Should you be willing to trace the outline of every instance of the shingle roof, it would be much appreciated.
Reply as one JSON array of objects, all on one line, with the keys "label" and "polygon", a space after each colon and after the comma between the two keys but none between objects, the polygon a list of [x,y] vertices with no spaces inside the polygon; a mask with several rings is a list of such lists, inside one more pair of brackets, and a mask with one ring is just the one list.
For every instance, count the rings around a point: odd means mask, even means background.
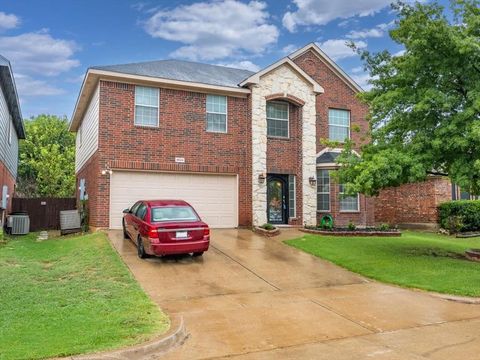
[{"label": "shingle roof", "polygon": [[253,74],[253,72],[247,70],[207,64],[176,60],[162,60],[156,61],[104,66],[96,66],[91,68],[94,69],[129,74],[161,78],[166,79],[200,83],[230,87],[237,87],[240,82]]},{"label": "shingle roof", "polygon": [[334,163],[336,159],[340,154],[339,152],[325,152],[319,156],[316,161],[317,164],[328,163]]},{"label": "shingle roof", "polygon": [[9,110],[12,116],[13,121],[18,138],[25,139],[25,133],[23,121],[22,117],[14,78],[10,63],[7,59],[0,55],[0,79],[1,89],[3,89],[3,93],[8,105]]}]

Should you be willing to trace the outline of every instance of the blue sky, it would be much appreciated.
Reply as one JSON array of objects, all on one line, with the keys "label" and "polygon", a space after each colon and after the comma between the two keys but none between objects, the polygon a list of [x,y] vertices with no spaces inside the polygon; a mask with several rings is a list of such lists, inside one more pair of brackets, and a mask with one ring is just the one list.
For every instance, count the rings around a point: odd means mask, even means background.
[{"label": "blue sky", "polygon": [[403,49],[388,38],[388,29],[393,25],[394,15],[390,10],[389,0],[282,0],[248,1],[224,0],[184,1],[70,0],[2,0],[0,4],[0,53],[11,61],[15,75],[24,118],[43,113],[71,116],[85,71],[91,66],[155,60],[173,58],[240,67],[255,70],[266,66],[309,42],[315,42],[361,85],[366,86],[368,75],[363,72],[359,58],[344,45],[347,40],[354,40],[358,45],[371,51],[389,50],[395,54]]}]

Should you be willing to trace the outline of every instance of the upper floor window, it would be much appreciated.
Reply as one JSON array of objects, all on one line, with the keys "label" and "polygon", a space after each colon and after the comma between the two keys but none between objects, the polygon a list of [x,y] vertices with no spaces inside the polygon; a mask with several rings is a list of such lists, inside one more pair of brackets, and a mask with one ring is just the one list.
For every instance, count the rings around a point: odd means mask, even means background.
[{"label": "upper floor window", "polygon": [[266,106],[267,128],[267,134],[268,136],[289,138],[289,114],[288,103],[284,102],[267,102]]},{"label": "upper floor window", "polygon": [[358,212],[359,210],[359,195],[358,193],[354,195],[350,196],[347,196],[344,194],[345,190],[344,185],[340,184],[339,187],[339,203],[340,211],[347,212]]},{"label": "upper floor window", "polygon": [[329,140],[335,141],[344,142],[345,140],[350,138],[350,111],[346,110],[333,109],[329,109],[328,122],[329,120]]},{"label": "upper floor window", "polygon": [[136,86],[135,89],[135,117],[134,124],[144,126],[158,126],[159,108],[159,89],[150,87]]},{"label": "upper floor window", "polygon": [[227,96],[211,95],[207,95],[206,108],[207,114],[206,121],[207,119],[206,130],[210,132],[218,132],[227,133]]},{"label": "upper floor window", "polygon": [[329,170],[322,169],[318,169],[317,172],[317,211],[330,211],[330,179]]}]

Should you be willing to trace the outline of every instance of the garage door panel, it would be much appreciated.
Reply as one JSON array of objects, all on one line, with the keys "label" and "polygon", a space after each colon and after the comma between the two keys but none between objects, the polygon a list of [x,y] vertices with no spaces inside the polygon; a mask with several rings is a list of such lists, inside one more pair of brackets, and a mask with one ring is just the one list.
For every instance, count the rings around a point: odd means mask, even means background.
[{"label": "garage door panel", "polygon": [[134,172],[114,172],[111,178],[110,213],[110,228],[121,228],[122,210],[131,206],[138,200],[147,199],[181,199],[190,203],[204,220],[212,227],[237,227],[237,211],[238,207],[237,198],[237,183],[236,176],[220,175],[192,174],[160,173]]}]

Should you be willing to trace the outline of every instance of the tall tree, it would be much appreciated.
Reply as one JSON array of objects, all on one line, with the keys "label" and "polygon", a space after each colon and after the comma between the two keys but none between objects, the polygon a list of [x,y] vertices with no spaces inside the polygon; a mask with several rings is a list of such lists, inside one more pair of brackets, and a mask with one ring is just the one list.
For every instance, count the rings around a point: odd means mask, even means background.
[{"label": "tall tree", "polygon": [[19,151],[19,175],[17,191],[20,195],[27,197],[69,197],[75,194],[75,174],[74,170],[75,158],[75,135],[68,131],[68,121],[66,117],[61,118],[53,115],[40,115],[25,121],[26,139],[20,142]]},{"label": "tall tree", "polygon": [[401,2],[391,5],[397,13],[396,25],[390,32],[390,37],[406,49],[402,54],[393,55],[387,51],[373,54],[366,51],[359,51],[366,70],[370,71],[372,87],[370,91],[360,94],[360,98],[369,105],[369,115],[371,143],[362,147],[362,157],[358,158],[352,151],[355,144],[348,142],[338,161],[342,165],[338,175],[347,188],[347,192],[360,192],[374,196],[382,188],[425,179],[429,172],[446,172],[455,183],[475,194],[480,194],[480,9],[478,0],[452,0],[450,13],[437,3],[416,3],[412,5]]}]

